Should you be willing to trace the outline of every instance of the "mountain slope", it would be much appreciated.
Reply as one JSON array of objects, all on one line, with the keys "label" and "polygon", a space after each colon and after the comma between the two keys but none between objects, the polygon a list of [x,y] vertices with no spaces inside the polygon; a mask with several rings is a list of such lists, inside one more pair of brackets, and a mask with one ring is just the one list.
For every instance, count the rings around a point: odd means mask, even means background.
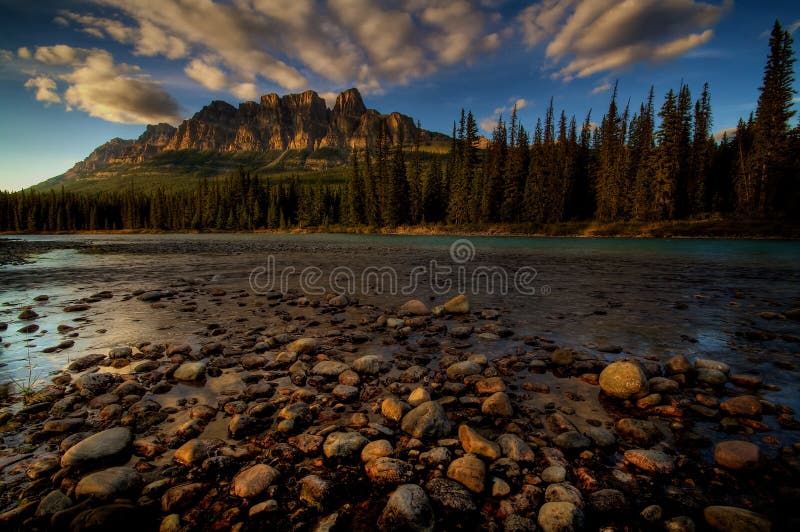
[{"label": "mountain slope", "polygon": [[127,186],[133,181],[145,186],[190,186],[200,177],[213,177],[243,166],[253,171],[276,174],[288,173],[316,178],[341,176],[343,171],[335,169],[344,163],[350,150],[354,148],[373,147],[383,125],[392,141],[410,145],[418,133],[424,147],[437,152],[447,143],[447,136],[422,130],[418,131],[413,118],[395,112],[385,115],[366,107],[358,90],[353,88],[340,93],[332,110],[327,108],[324,100],[314,91],[279,96],[275,94],[263,95],[259,102],[243,102],[237,108],[223,101],[213,101],[176,128],[168,124],[148,125],[144,133],[136,140],[113,139],[95,149],[88,157],[63,174],[39,184],[35,188],[45,190],[63,186],[70,190],[112,190]]}]

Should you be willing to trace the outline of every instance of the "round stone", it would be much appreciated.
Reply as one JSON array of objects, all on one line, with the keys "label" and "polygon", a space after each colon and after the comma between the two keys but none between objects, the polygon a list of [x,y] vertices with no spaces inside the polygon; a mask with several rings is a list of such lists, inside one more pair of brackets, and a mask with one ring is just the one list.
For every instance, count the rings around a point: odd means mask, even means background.
[{"label": "round stone", "polygon": [[627,361],[617,361],[606,367],[601,373],[599,379],[600,386],[604,393],[612,397],[623,399],[636,398],[641,397],[647,394],[649,389],[647,378],[642,368],[638,363]]}]

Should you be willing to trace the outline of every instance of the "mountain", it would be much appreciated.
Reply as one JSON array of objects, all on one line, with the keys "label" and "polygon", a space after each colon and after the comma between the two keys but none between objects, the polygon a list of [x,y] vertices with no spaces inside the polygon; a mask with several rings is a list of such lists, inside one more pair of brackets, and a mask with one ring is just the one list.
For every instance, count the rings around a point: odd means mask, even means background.
[{"label": "mountain", "polygon": [[[325,101],[314,91],[286,95],[268,94],[261,97],[259,102],[247,101],[236,107],[223,101],[214,101],[176,127],[166,124],[148,125],[142,135],[136,140],[113,139],[98,147],[85,159],[66,172],[37,186],[46,189],[64,185],[68,188],[82,188],[103,184],[110,188],[140,174],[212,176],[242,165],[258,170],[317,170],[344,163],[351,149],[374,145],[383,125],[393,141],[410,145],[417,134],[415,122],[411,117],[395,112],[384,114],[366,107],[358,90],[353,88],[340,93],[332,109],[328,109]],[[447,137],[441,134],[420,130],[420,142],[427,146],[444,144]]]}]

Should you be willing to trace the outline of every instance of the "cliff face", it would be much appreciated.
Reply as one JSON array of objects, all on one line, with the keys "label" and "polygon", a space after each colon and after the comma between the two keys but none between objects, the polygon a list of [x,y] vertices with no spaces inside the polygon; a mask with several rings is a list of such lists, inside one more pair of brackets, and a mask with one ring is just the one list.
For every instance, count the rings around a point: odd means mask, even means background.
[{"label": "cliff face", "polygon": [[373,146],[383,127],[394,142],[411,143],[416,133],[416,126],[410,117],[397,113],[383,115],[366,107],[358,90],[353,88],[339,94],[332,110],[328,109],[324,100],[314,91],[282,96],[271,94],[262,96],[259,102],[245,102],[236,107],[222,101],[214,101],[175,128],[167,124],[149,125],[144,133],[136,140],[114,139],[99,147],[85,160],[77,164],[66,175],[76,175],[95,171],[108,164],[121,163],[137,163],[166,151],[175,150],[189,150],[222,152],[283,150],[307,150],[311,152],[322,147],[338,150],[344,158],[353,147]]}]

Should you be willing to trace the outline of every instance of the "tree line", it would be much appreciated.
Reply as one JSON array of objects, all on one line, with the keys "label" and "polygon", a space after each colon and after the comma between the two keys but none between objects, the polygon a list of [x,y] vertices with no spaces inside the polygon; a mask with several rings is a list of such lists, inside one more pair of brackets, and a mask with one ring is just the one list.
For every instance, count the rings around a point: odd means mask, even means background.
[{"label": "tree line", "polygon": [[676,220],[720,212],[751,219],[799,215],[800,196],[800,123],[792,128],[794,83],[792,39],[776,20],[769,42],[770,48],[756,111],[738,124],[734,133],[713,139],[711,96],[707,83],[695,100],[686,84],[668,91],[657,109],[653,87],[638,108],[620,104],[616,85],[606,112],[596,124],[590,111],[581,122],[554,109],[552,98],[543,120],[539,118],[531,135],[513,110],[507,122],[501,115],[489,140],[480,137],[473,113],[463,110],[453,127],[448,154],[434,157],[422,151],[417,138],[410,147],[392,141],[384,127],[370,148],[351,150],[347,183],[301,183],[293,179],[275,183],[243,170],[221,180],[203,180],[191,191],[162,188],[150,193],[131,190],[90,194],[31,190],[0,194],[0,230],[19,232],[136,229],[177,230],[250,230],[334,225],[390,227],[406,224],[547,224],[573,220],[596,220],[602,222]]}]

